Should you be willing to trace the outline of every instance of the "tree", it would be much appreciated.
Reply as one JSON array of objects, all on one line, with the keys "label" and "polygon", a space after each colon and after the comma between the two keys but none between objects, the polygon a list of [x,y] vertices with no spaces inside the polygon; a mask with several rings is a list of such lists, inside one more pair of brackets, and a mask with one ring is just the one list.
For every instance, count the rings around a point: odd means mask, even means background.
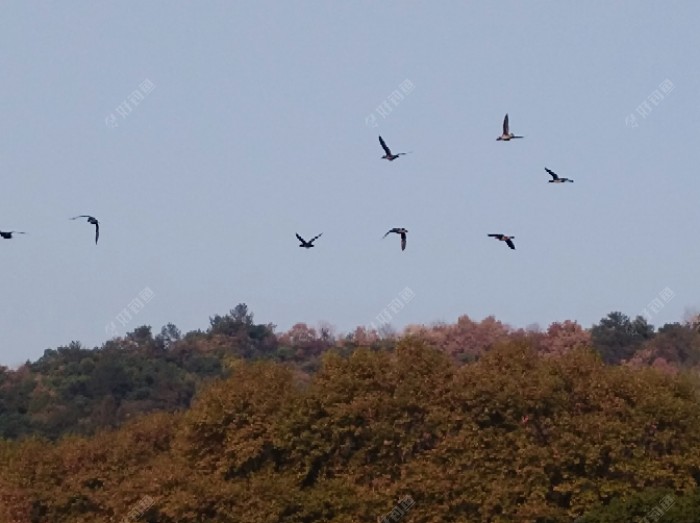
[{"label": "tree", "polygon": [[551,324],[547,330],[545,335],[540,342],[540,349],[543,353],[560,356],[574,349],[584,347],[590,347],[591,343],[591,335],[586,331],[576,322],[567,320],[562,323],[556,322]]},{"label": "tree", "polygon": [[167,350],[167,349],[171,348],[174,344],[182,339],[182,335],[180,330],[172,323],[168,323],[167,325],[162,327],[160,334],[155,337],[156,345],[161,349]]},{"label": "tree", "polygon": [[642,317],[638,315],[633,322],[627,316],[620,312],[611,312],[596,325],[591,328],[591,338],[594,346],[599,352],[607,364],[617,364],[624,360],[629,360],[640,347],[643,342],[654,337],[654,328]]}]

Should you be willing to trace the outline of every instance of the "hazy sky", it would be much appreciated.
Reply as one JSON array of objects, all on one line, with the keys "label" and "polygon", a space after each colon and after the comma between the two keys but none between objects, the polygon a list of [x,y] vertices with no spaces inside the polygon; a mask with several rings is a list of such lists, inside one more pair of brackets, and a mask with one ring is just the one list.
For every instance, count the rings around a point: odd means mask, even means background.
[{"label": "hazy sky", "polygon": [[[368,324],[407,286],[416,296],[394,317],[393,326],[491,316],[518,327],[575,318],[586,328],[614,309],[635,317],[666,287],[676,295],[650,319],[655,326],[678,320],[700,301],[698,221],[700,198],[699,155],[700,69],[698,65],[700,2],[678,2],[324,2],[37,2],[11,1],[0,7],[1,199],[0,230],[23,230],[29,235],[0,241],[0,263],[3,273],[0,319],[0,363],[15,365],[75,339],[88,346],[102,345],[114,320],[120,335],[146,323],[157,333],[169,321],[184,331],[208,328],[209,318],[245,301],[257,320],[285,330],[295,323],[328,321],[342,331]],[[146,287],[154,295],[124,327],[115,318]],[[511,130],[526,139],[497,143],[504,114],[510,113]],[[391,163],[381,159],[380,132],[395,152],[414,151]],[[94,226],[69,217],[90,213],[101,220],[101,241],[94,245]],[[398,236],[381,237],[397,225],[409,229],[407,249],[401,253]],[[515,235],[516,251],[486,236],[493,231]],[[544,166],[576,181],[572,184],[548,184]],[[314,249],[299,249],[295,231],[307,238],[323,232]],[[394,105],[389,98],[407,79],[414,88]],[[654,94],[667,79],[673,90]],[[129,114],[119,105],[134,98]],[[625,119],[636,113],[636,127]]]}]

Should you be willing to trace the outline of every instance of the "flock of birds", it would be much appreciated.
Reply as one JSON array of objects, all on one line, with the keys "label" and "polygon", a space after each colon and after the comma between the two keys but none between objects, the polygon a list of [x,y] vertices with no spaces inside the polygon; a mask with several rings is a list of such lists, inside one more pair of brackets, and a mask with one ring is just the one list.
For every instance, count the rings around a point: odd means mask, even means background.
[{"label": "flock of birds", "polygon": [[[516,135],[510,131],[508,114],[506,114],[503,121],[503,127],[502,134],[497,139],[497,141],[509,141],[512,139],[520,139],[525,137]],[[380,135],[379,142],[385,153],[381,158],[389,161],[393,161],[403,155],[410,154],[407,152],[403,152],[394,154]],[[392,233],[399,234],[401,241],[401,251],[405,250],[408,230],[402,227],[394,227],[385,233],[383,238]],[[504,242],[511,249],[515,250],[515,245],[513,241],[515,237],[501,233],[490,233],[488,236]],[[545,171],[553,178],[548,183],[565,183],[569,182],[574,183],[572,179],[561,177],[549,168],[545,167]],[[297,232],[296,234],[297,239],[301,242],[299,247],[308,248],[314,247],[313,242],[320,237],[322,233],[307,241],[302,238]]]},{"label": "flock of birds", "polygon": [[[95,217],[88,215],[80,215],[69,219],[74,220],[81,218],[87,218],[87,222],[91,224],[95,225],[95,243],[97,244],[99,237],[99,221]],[[28,234],[23,231],[16,231],[0,231],[0,236],[4,239],[12,239],[14,234]]]},{"label": "flock of birds", "polygon": [[[496,141],[509,141],[512,139],[520,139],[524,137],[515,135],[510,131],[508,114],[506,114],[503,123],[503,131]],[[403,152],[394,154],[380,135],[379,142],[385,154],[381,158],[389,161],[393,161],[403,155],[410,154],[407,152]],[[385,233],[383,238],[393,233],[398,234],[401,240],[401,251],[405,250],[407,241],[407,236],[408,230],[403,227],[394,227]],[[510,249],[515,249],[515,245],[512,240],[516,237],[500,233],[491,233],[487,236],[505,242]],[[99,221],[95,217],[88,215],[80,215],[69,219],[74,220],[81,218],[87,218],[87,223],[95,225],[95,243],[97,244],[99,237]],[[319,234],[307,241],[296,232],[296,236],[300,243],[299,247],[308,249],[314,247],[314,242],[323,234]],[[553,171],[545,167],[545,171],[553,178],[548,183],[560,183],[573,182],[572,179],[561,177]],[[0,237],[4,239],[12,239],[14,234],[26,234],[25,231],[0,231]]]}]

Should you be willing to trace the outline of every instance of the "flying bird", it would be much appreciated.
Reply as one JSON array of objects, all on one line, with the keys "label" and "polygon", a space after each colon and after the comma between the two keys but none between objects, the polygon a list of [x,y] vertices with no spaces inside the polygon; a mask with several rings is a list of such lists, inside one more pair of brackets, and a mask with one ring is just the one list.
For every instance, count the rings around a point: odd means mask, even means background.
[{"label": "flying bird", "polygon": [[551,175],[552,179],[547,182],[552,183],[560,183],[569,182],[573,183],[575,181],[574,180],[567,178],[563,178],[559,177],[556,173],[549,169],[545,167],[545,171]]},{"label": "flying bird", "polygon": [[396,233],[400,235],[401,239],[401,251],[405,250],[406,245],[406,241],[407,229],[403,228],[392,228],[382,237],[384,238],[391,233]]},{"label": "flying bird", "polygon": [[409,154],[404,152],[401,153],[393,154],[381,136],[379,136],[379,140],[380,144],[385,152],[385,155],[380,158],[385,159],[389,161],[392,161],[396,159],[400,156],[402,155]]},{"label": "flying bird", "polygon": [[298,247],[310,248],[314,247],[313,242],[320,237],[323,233],[321,233],[310,240],[308,241],[304,240],[298,233],[295,233],[297,238],[301,243]]},{"label": "flying bird", "polygon": [[508,246],[512,249],[515,249],[515,244],[511,241],[516,237],[512,236],[508,236],[503,234],[488,234],[489,237],[492,237],[497,239],[501,241],[505,241]]},{"label": "flying bird", "polygon": [[6,232],[0,231],[0,237],[4,238],[5,239],[12,239],[13,234],[26,234],[25,232],[17,231],[10,231]]},{"label": "flying bird", "polygon": [[69,219],[74,220],[80,218],[87,218],[87,222],[95,225],[96,229],[95,243],[97,244],[99,236],[99,223],[97,219],[91,216],[87,215],[80,215]]},{"label": "flying bird", "polygon": [[510,132],[509,127],[509,119],[508,114],[506,114],[503,123],[503,134],[497,138],[497,141],[508,141],[512,139],[516,139],[523,138],[523,136],[517,136]]}]

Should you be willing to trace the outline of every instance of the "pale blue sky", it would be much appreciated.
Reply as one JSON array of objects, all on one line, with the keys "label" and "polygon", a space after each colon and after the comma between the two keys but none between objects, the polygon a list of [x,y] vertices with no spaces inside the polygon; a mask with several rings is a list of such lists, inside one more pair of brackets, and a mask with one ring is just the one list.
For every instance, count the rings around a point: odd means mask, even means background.
[{"label": "pale blue sky", "polygon": [[[2,200],[0,230],[26,230],[29,235],[0,242],[0,263],[4,273],[0,311],[0,363],[13,365],[76,339],[91,347],[106,341],[105,326],[147,286],[155,297],[119,332],[149,323],[155,332],[170,321],[184,331],[208,327],[208,318],[245,301],[259,322],[274,322],[281,331],[298,322],[329,322],[343,332],[370,321],[407,286],[416,297],[395,316],[394,327],[491,315],[516,327],[575,318],[586,328],[614,309],[635,316],[667,286],[676,296],[651,319],[655,325],[681,320],[686,309],[698,307],[700,244],[697,239],[700,187],[696,123],[700,106],[697,23],[700,13],[698,2],[362,2],[13,2],[1,5],[0,74]],[[105,119],[147,78],[156,86],[114,129]],[[374,129],[365,120],[407,78],[416,87]],[[675,87],[634,129],[624,121],[667,78]],[[395,151],[414,151],[391,163],[380,159],[379,132]],[[509,112],[512,130],[526,139],[497,143],[504,113]],[[92,225],[68,217],[91,213],[101,221],[101,242],[95,247]],[[409,229],[407,250],[401,253],[397,237],[380,238],[395,225]],[[485,236],[493,231],[516,235],[516,252]],[[576,181],[572,184],[548,185],[544,165]],[[307,237],[323,232],[314,249],[298,249],[294,233]]]}]

